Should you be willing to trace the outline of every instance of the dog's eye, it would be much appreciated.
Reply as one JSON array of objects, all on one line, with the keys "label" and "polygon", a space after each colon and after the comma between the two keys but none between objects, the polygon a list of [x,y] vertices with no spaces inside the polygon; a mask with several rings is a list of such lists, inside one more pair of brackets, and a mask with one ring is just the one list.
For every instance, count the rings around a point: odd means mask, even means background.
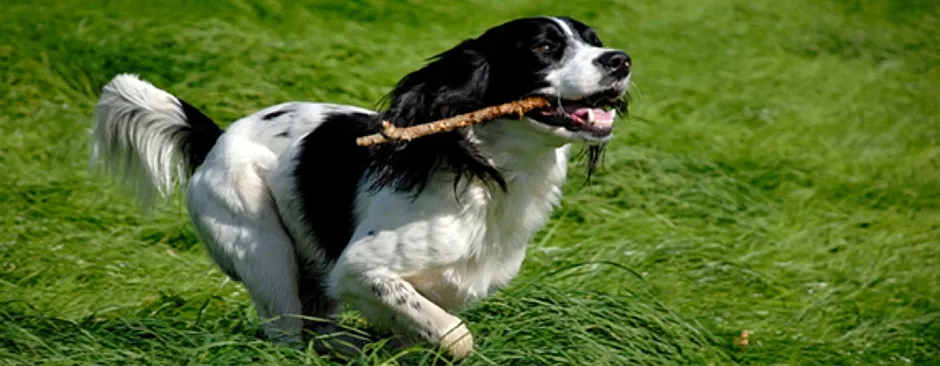
[{"label": "dog's eye", "polygon": [[558,46],[554,43],[549,41],[540,41],[534,45],[533,50],[538,53],[546,53],[554,50]]}]

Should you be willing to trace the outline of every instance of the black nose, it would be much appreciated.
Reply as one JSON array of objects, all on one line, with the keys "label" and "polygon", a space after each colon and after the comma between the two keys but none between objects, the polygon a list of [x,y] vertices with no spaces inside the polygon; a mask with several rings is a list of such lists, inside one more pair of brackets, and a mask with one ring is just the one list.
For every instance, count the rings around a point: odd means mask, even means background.
[{"label": "black nose", "polygon": [[630,73],[631,61],[630,56],[624,52],[620,51],[611,51],[601,54],[594,62],[605,68],[614,76],[620,78],[626,77]]}]

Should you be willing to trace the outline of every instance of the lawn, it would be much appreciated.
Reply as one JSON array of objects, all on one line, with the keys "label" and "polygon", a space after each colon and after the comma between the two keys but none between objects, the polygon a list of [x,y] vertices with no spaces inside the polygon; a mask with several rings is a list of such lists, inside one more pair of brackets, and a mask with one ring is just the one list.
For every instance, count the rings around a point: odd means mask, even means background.
[{"label": "lawn", "polygon": [[[87,170],[89,117],[101,87],[118,72],[134,72],[195,105],[223,125],[263,107],[288,100],[330,101],[372,107],[402,75],[421,66],[425,58],[512,17],[543,14],[567,14],[595,26],[606,44],[627,50],[635,61],[630,116],[621,120],[599,175],[584,185],[583,162],[574,161],[562,206],[531,244],[521,275],[506,290],[461,313],[477,336],[477,350],[465,365],[785,364],[940,365],[940,4],[935,1],[769,0],[604,0],[582,1],[467,0],[443,2],[358,0],[332,1],[219,0],[210,2],[58,1],[3,1],[0,12],[0,232],[0,364],[328,364],[314,353],[273,346],[255,336],[260,326],[244,290],[217,271],[193,233],[179,197],[154,214],[145,215],[115,185]],[[438,356],[422,346],[395,354],[372,347],[356,364],[429,364]],[[747,329],[748,344],[734,340]]]}]

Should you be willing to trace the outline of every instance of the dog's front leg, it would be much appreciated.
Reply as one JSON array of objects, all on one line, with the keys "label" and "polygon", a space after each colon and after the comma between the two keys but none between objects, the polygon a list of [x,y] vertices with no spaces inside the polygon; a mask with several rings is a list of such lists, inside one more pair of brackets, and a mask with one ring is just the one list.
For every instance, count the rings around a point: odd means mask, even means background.
[{"label": "dog's front leg", "polygon": [[386,318],[378,321],[389,320],[411,333],[439,345],[453,357],[459,359],[467,357],[473,350],[473,336],[462,320],[448,312],[416,291],[412,284],[388,270],[380,269],[351,273],[348,268],[333,268],[340,271],[346,271],[342,287],[346,290],[345,297],[354,299],[354,305],[371,318]]}]

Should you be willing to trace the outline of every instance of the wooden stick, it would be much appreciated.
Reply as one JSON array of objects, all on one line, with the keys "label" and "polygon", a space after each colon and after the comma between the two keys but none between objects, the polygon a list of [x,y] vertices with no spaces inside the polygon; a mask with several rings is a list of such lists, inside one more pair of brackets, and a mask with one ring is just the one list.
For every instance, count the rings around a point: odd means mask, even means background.
[{"label": "wooden stick", "polygon": [[493,120],[499,118],[514,115],[521,119],[529,112],[533,110],[551,106],[548,101],[540,97],[533,97],[527,99],[511,102],[505,104],[489,107],[473,112],[464,114],[449,118],[408,127],[399,128],[387,121],[382,121],[383,131],[381,132],[357,138],[356,143],[360,146],[369,146],[397,140],[409,141],[424,136],[453,130]]}]

